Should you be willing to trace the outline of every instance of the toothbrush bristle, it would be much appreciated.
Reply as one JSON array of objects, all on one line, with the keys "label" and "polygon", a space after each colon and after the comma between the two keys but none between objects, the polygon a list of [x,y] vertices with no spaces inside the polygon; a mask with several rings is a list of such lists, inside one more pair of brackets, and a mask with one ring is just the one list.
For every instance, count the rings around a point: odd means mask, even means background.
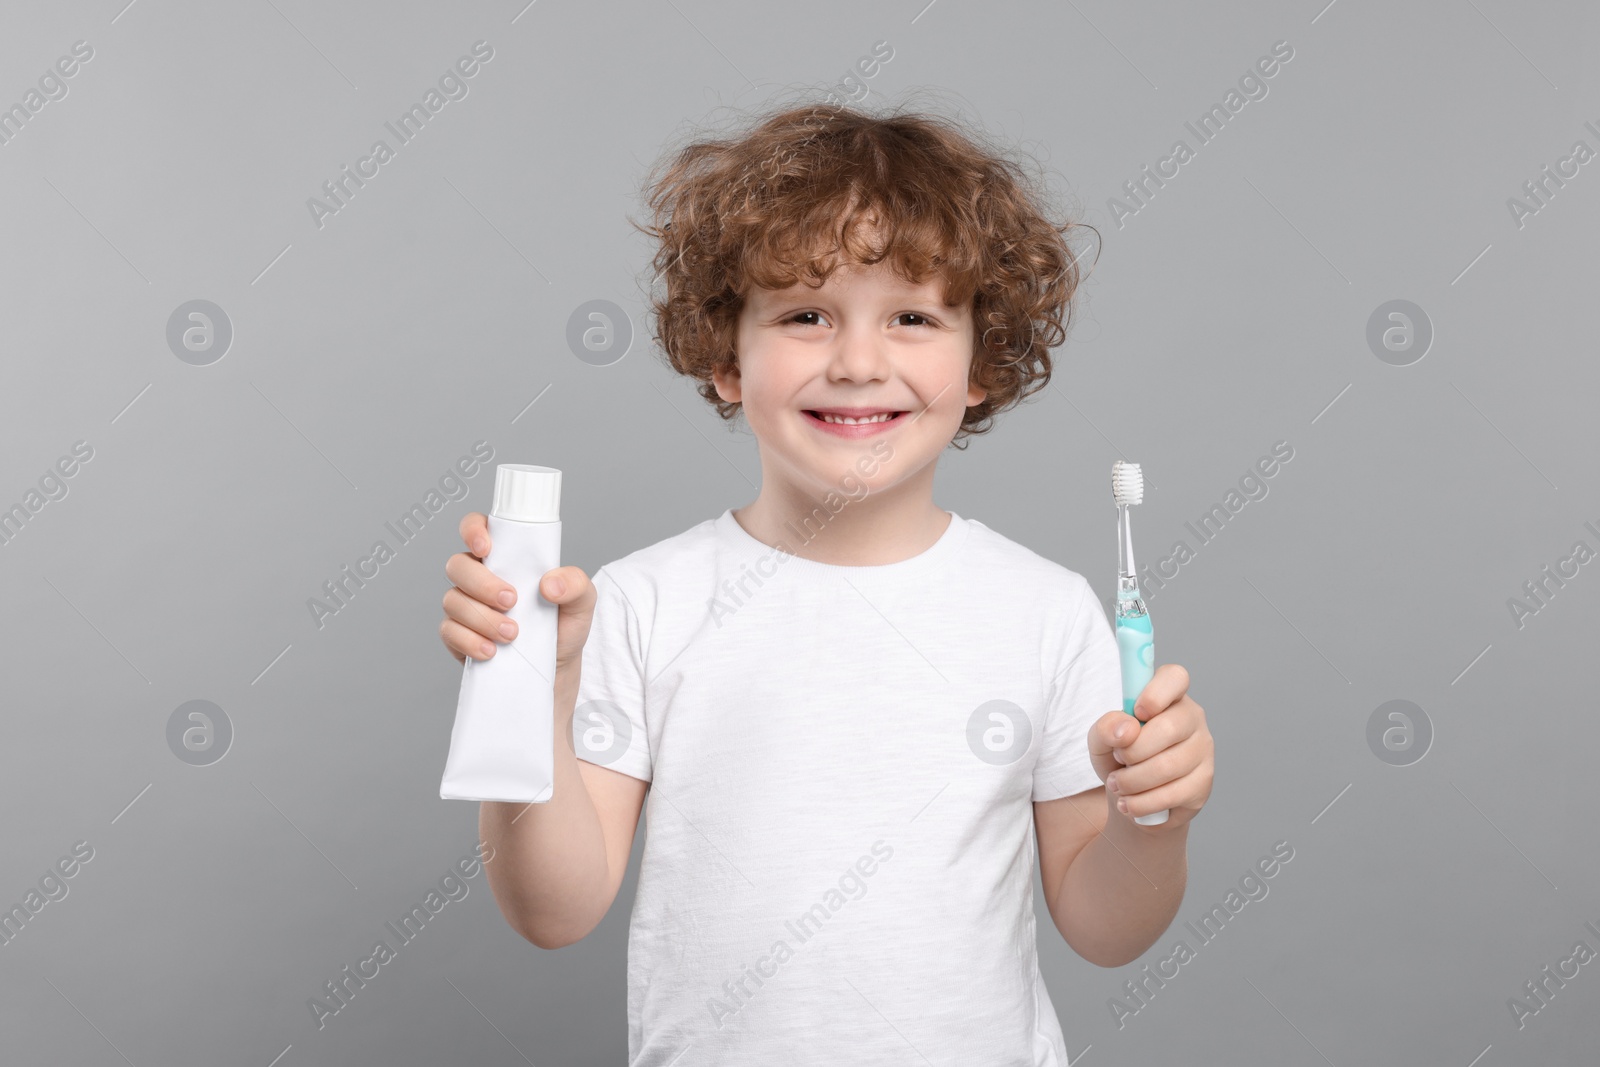
[{"label": "toothbrush bristle", "polygon": [[1129,505],[1139,505],[1142,501],[1144,484],[1140,464],[1118,460],[1114,462],[1112,476],[1114,500],[1118,506]]}]

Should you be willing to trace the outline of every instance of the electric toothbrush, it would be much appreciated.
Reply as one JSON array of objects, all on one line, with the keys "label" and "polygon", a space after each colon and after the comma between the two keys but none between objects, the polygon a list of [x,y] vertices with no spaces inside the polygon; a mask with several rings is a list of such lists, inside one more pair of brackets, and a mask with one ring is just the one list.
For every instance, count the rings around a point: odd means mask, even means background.
[{"label": "electric toothbrush", "polygon": [[[1134,715],[1134,704],[1154,674],[1153,635],[1151,620],[1138,585],[1131,536],[1129,508],[1143,501],[1143,475],[1139,464],[1119,460],[1113,463],[1112,479],[1113,497],[1118,509],[1119,572],[1116,599],[1115,631],[1120,657],[1124,712]],[[1134,817],[1139,825],[1161,825],[1169,819],[1169,809]]]}]

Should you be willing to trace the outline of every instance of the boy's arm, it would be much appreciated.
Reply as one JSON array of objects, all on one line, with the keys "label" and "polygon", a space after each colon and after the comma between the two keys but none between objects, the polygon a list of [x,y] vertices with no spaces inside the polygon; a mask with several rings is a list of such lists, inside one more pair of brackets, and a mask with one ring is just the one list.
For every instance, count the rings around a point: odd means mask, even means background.
[{"label": "boy's arm", "polygon": [[499,910],[516,932],[543,949],[558,949],[585,937],[605,917],[621,886],[649,783],[579,759],[573,747],[573,712],[579,681],[575,671],[557,674],[555,689],[555,779],[550,800],[537,806],[486,800],[478,808],[478,832],[494,849],[494,862],[485,865]]},{"label": "boy's arm", "polygon": [[1062,937],[1085,960],[1106,968],[1122,966],[1143,954],[1170,925],[1183,898],[1187,879],[1187,820],[1176,826],[1140,826],[1112,808],[1104,785],[1069,796],[1033,803],[1041,876],[1049,912]]},{"label": "boy's arm", "polygon": [[[554,771],[552,800],[541,804],[481,802],[479,816],[480,838],[492,847],[492,863],[486,863],[490,888],[503,915],[516,932],[540,948],[558,948],[581,939],[599,923],[617,894],[626,869],[648,782],[577,758],[573,740],[573,725],[585,651],[600,592],[581,568],[566,565],[547,572],[532,595],[559,606],[554,691]],[[444,594],[440,637],[458,662],[495,655],[495,644],[515,637],[515,624],[499,608],[513,605],[518,590],[492,573],[484,563],[491,549],[487,515],[474,511],[461,518],[460,533],[470,552],[455,553],[446,563],[446,576],[455,584]]]},{"label": "boy's arm", "polygon": [[558,671],[555,689],[555,761],[552,800],[539,804],[484,802],[480,804],[480,835],[494,850],[492,862],[485,865],[494,897],[509,924],[537,947],[555,949],[576,942],[592,931],[609,909],[624,877],[648,782],[576,758],[573,740],[573,720],[578,682],[578,670]]}]

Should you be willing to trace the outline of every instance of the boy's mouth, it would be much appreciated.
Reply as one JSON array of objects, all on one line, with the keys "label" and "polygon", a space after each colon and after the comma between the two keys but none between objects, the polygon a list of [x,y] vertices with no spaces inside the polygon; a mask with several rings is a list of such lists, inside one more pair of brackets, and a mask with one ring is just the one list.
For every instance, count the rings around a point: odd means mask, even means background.
[{"label": "boy's mouth", "polygon": [[812,423],[825,432],[840,436],[861,437],[883,432],[909,412],[880,409],[875,411],[870,409],[829,410],[805,410],[804,413]]}]

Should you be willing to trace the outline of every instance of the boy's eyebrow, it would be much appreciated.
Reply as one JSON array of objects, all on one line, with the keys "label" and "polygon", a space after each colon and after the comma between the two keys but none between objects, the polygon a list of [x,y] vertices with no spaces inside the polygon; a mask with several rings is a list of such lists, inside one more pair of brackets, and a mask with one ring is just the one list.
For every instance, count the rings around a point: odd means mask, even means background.
[{"label": "boy's eyebrow", "polygon": [[[772,290],[757,286],[751,288],[746,298],[747,303],[761,302],[766,303],[800,300],[836,298],[840,295],[837,291],[825,295],[822,288],[815,288],[798,283],[785,290]],[[943,291],[936,283],[931,291],[920,285],[890,283],[893,287],[889,299],[931,300],[936,303],[943,304]]]}]

